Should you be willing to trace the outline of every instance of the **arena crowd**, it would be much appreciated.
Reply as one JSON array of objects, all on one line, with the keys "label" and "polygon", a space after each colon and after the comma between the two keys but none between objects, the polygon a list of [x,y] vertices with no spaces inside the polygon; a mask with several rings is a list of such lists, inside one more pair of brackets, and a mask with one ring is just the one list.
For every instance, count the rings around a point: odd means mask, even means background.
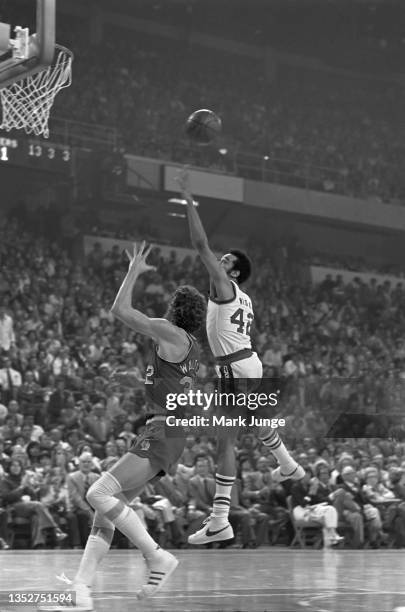
[{"label": "arena crowd", "polygon": [[[296,543],[309,536],[321,546],[323,529],[335,521],[348,547],[405,546],[405,455],[403,405],[405,370],[405,292],[402,286],[366,284],[359,280],[345,285],[341,279],[330,277],[318,286],[303,280],[298,261],[278,259],[271,251],[261,251],[257,246],[250,251],[255,268],[248,290],[253,300],[256,315],[253,342],[264,363],[264,379],[276,381],[282,392],[275,414],[287,419],[282,437],[306,471],[303,482],[274,484],[270,475],[275,462],[253,432],[242,430],[237,446],[238,480],[233,492],[230,518],[237,534],[232,546],[247,547]],[[85,493],[98,476],[124,454],[145,424],[144,376],[151,346],[148,340],[120,324],[109,312],[127,265],[118,247],[105,254],[99,244],[84,258],[73,257],[58,242],[31,232],[14,218],[5,222],[0,229],[0,534],[2,547],[84,547],[92,515]],[[215,441],[208,434],[191,432],[179,465],[154,485],[149,485],[133,505],[162,546],[187,547],[187,538],[211,511],[215,486]],[[206,274],[197,259],[164,258],[156,248],[150,256],[158,271],[141,276],[135,288],[133,302],[149,316],[163,316],[168,298],[178,285],[187,283],[207,292]],[[214,375],[212,359],[203,333],[200,338],[203,349],[199,383],[201,389],[211,389]],[[113,546],[128,546],[128,542],[117,534]]]},{"label": "arena crowd", "polygon": [[[186,37],[178,42],[138,33],[134,35],[116,27],[111,27],[100,44],[89,47],[87,34],[75,25],[74,34],[66,33],[62,41],[75,50],[74,85],[56,99],[55,113],[61,117],[116,127],[120,135],[120,147],[129,153],[204,166],[254,179],[399,204],[404,202],[404,186],[401,171],[405,160],[403,134],[397,129],[403,93],[398,82],[361,80],[357,76],[329,74],[281,64],[265,78],[266,70],[264,61],[188,44]],[[185,117],[198,108],[211,108],[223,118],[224,134],[215,147],[201,148],[191,146],[184,135]]]}]

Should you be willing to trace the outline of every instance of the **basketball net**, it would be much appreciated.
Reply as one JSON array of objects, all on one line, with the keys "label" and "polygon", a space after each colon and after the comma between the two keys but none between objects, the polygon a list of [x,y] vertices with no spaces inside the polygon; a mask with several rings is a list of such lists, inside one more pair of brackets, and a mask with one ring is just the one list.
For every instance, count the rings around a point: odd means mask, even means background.
[{"label": "basketball net", "polygon": [[55,56],[54,63],[44,70],[13,83],[0,90],[0,96],[2,107],[2,121],[0,128],[7,130],[16,129],[24,129],[27,134],[43,135],[47,139],[49,135],[48,121],[50,113],[56,94],[62,89],[71,85],[73,53],[68,49],[59,45],[55,45]]}]

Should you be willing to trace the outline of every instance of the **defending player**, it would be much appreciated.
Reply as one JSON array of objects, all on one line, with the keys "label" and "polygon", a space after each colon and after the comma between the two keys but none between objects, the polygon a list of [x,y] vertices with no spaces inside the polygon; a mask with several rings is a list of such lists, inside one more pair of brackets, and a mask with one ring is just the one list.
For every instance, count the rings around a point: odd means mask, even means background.
[{"label": "defending player", "polygon": [[[140,599],[154,595],[162,586],[178,564],[177,559],[170,553],[161,549],[151,537],[136,513],[128,504],[140,493],[146,483],[166,472],[170,466],[177,462],[184,448],[184,436],[179,432],[166,437],[166,393],[182,393],[195,379],[199,364],[199,355],[195,339],[190,335],[202,326],[206,313],[206,299],[192,286],[181,286],[174,292],[165,318],[150,318],[132,307],[131,301],[133,287],[139,275],[155,268],[145,263],[149,253],[144,242],[138,250],[135,244],[132,256],[127,252],[130,261],[129,270],[121,286],[111,310],[114,315],[132,329],[151,338],[155,344],[153,359],[146,372],[145,389],[148,401],[148,419],[144,432],[125,455],[92,485],[87,494],[87,499],[95,511],[94,523],[77,573],[69,590],[77,591],[77,604],[72,610],[83,612],[93,610],[91,590],[98,565],[108,552],[116,527],[143,553],[149,572],[149,579],[137,594]],[[42,606],[41,610],[58,610],[62,607]]]},{"label": "defending player", "polygon": [[[251,273],[251,263],[246,254],[239,250],[231,250],[219,261],[209,246],[207,237],[196,209],[190,189],[187,169],[185,167],[178,175],[177,180],[187,204],[188,220],[192,244],[199,254],[210,276],[210,296],[207,313],[207,334],[209,343],[217,364],[216,368],[220,381],[221,392],[236,393],[243,390],[249,391],[249,381],[257,385],[257,381],[262,378],[262,365],[256,353],[251,350],[250,329],[254,317],[251,300],[238,286],[248,279]],[[234,448],[238,431],[237,427],[217,427],[217,459],[216,490],[212,513],[201,530],[190,536],[188,540],[190,544],[202,544],[230,539],[234,534],[228,519],[230,506],[231,491],[236,475],[236,465]],[[277,459],[279,466],[273,473],[273,479],[278,482],[291,478],[298,480],[303,477],[304,471],[290,455],[275,429],[260,428],[259,437]]]}]

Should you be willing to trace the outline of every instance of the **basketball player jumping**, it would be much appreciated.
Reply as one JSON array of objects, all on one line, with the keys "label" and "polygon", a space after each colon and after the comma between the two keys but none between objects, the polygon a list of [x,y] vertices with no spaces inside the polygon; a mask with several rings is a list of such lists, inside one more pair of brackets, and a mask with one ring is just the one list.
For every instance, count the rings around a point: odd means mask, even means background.
[{"label": "basketball player jumping", "polygon": [[[255,387],[262,376],[262,364],[256,353],[251,350],[250,330],[254,316],[250,297],[238,287],[249,278],[251,271],[251,263],[246,254],[239,250],[231,250],[219,261],[209,246],[207,237],[195,206],[189,185],[189,176],[186,166],[178,175],[177,180],[186,202],[191,240],[209,273],[210,281],[210,296],[207,313],[207,334],[210,347],[216,360],[216,368],[221,392],[237,392],[243,389],[249,390],[249,380]],[[235,443],[239,427],[217,427],[217,458],[216,491],[211,515],[201,529],[187,539],[190,544],[204,544],[233,538],[233,530],[228,519],[230,507],[231,490],[236,477]],[[275,429],[259,428],[259,439],[268,447],[279,463],[279,467],[272,471],[273,481],[280,482],[289,479],[300,480],[304,475],[304,471],[290,455]]]},{"label": "basketball player jumping", "polygon": [[[151,338],[156,343],[152,360],[146,371],[145,390],[148,402],[148,418],[144,432],[134,443],[130,450],[92,485],[87,494],[87,500],[95,511],[93,526],[84,551],[78,571],[69,589],[76,592],[76,606],[68,607],[78,612],[85,612],[93,610],[91,591],[98,565],[106,555],[111,544],[116,527],[143,553],[149,573],[149,579],[136,595],[140,599],[152,596],[159,590],[179,563],[172,554],[161,549],[148,533],[137,514],[129,505],[148,482],[164,474],[179,458],[183,451],[185,436],[180,432],[166,436],[166,397],[168,393],[183,393],[195,380],[199,364],[199,354],[195,339],[190,335],[202,326],[206,313],[206,299],[192,286],[182,286],[177,288],[170,302],[165,318],[150,318],[132,307],[132,289],[139,275],[155,268],[145,263],[150,251],[143,242],[139,250],[135,244],[133,254],[126,253],[130,261],[129,269],[111,309],[112,313],[130,328]],[[66,610],[66,606],[42,606],[40,610],[54,611],[62,609]]]}]

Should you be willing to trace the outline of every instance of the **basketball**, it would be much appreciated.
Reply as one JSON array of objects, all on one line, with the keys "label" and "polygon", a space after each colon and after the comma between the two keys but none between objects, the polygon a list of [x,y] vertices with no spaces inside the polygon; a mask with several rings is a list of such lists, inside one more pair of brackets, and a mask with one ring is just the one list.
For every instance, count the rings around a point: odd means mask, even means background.
[{"label": "basketball", "polygon": [[207,109],[202,109],[196,111],[189,116],[186,123],[185,130],[188,137],[194,142],[199,145],[207,145],[211,143],[221,131],[222,125],[221,119],[212,111]]}]

